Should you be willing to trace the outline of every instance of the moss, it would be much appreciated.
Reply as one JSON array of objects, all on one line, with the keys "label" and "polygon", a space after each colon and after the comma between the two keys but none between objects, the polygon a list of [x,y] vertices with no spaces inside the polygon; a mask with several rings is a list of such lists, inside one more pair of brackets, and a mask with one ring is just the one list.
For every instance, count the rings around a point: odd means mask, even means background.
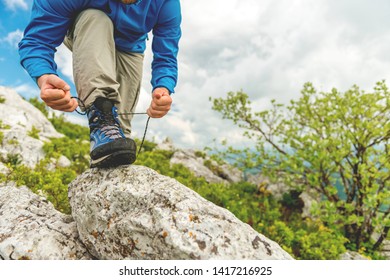
[{"label": "moss", "polygon": [[0,129],[9,129],[12,128],[8,125],[3,124],[2,120],[0,120]]},{"label": "moss", "polygon": [[28,131],[27,135],[31,137],[39,140],[40,136],[39,138],[39,134],[40,130],[34,126],[33,125],[30,131]]},{"label": "moss", "polygon": [[20,142],[16,139],[11,139],[7,141],[8,144],[13,145],[18,145],[19,143]]}]

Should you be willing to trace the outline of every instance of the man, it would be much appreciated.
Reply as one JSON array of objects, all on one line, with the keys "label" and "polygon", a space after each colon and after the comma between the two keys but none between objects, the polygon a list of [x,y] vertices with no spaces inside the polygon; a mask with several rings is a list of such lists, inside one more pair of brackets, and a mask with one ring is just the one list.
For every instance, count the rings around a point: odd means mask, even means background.
[{"label": "man", "polygon": [[69,85],[57,75],[57,66],[54,61],[54,55],[57,47],[63,42],[73,53],[73,69],[76,88],[80,101],[80,107],[87,112],[89,122],[91,143],[91,167],[107,167],[134,163],[136,156],[136,144],[130,137],[131,131],[131,116],[136,106],[141,87],[143,56],[148,32],[153,31],[153,40],[152,45],[153,55],[151,83],[153,87],[152,100],[147,113],[151,118],[160,118],[166,115],[170,109],[172,101],[170,94],[174,92],[177,80],[177,62],[178,44],[181,34],[181,14],[179,0],[34,0],[31,21],[25,30],[24,37],[19,44],[19,51],[22,65],[39,86],[41,99],[52,109],[68,112],[74,111],[78,105],[77,101],[71,97]]}]

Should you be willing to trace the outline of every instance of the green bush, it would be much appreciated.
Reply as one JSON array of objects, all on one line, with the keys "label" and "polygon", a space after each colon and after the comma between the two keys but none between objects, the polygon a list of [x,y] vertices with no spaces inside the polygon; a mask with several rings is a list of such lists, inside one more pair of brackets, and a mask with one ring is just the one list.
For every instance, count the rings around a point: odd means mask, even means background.
[{"label": "green bush", "polygon": [[46,160],[42,160],[33,170],[23,165],[17,165],[9,164],[7,165],[11,172],[7,178],[2,177],[2,181],[13,181],[19,186],[24,185],[30,188],[33,192],[46,197],[54,206],[57,210],[70,215],[70,208],[67,193],[67,185],[77,176],[76,172],[68,168],[57,168],[50,172],[47,167],[50,161]]}]

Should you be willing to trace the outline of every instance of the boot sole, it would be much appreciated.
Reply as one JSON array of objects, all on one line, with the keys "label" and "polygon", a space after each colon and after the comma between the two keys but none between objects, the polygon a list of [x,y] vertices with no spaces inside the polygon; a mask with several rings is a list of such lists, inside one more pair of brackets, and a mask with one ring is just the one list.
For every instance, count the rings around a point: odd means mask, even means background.
[{"label": "boot sole", "polygon": [[101,145],[97,147],[92,151],[91,152],[91,158],[93,161],[98,160],[96,161],[100,160],[100,159],[118,152],[131,152],[135,153],[136,149],[136,144],[133,139],[127,138],[123,138],[121,139],[117,139],[113,141]]},{"label": "boot sole", "polygon": [[91,168],[107,168],[116,167],[122,165],[129,165],[135,162],[136,158],[136,155],[130,151],[118,151],[95,160],[91,159]]}]

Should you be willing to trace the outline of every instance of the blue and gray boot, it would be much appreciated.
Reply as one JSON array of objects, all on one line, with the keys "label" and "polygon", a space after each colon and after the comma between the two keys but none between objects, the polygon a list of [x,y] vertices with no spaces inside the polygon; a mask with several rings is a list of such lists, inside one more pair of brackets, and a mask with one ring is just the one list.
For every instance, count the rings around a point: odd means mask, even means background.
[{"label": "blue and gray boot", "polygon": [[136,158],[136,143],[131,139],[125,137],[123,131],[120,126],[117,110],[110,100],[103,98],[98,98],[88,110],[87,114],[89,122],[90,132],[90,138],[91,148],[90,152],[91,160],[91,168],[96,167],[101,167],[105,168],[118,166],[119,165],[132,164]]}]

